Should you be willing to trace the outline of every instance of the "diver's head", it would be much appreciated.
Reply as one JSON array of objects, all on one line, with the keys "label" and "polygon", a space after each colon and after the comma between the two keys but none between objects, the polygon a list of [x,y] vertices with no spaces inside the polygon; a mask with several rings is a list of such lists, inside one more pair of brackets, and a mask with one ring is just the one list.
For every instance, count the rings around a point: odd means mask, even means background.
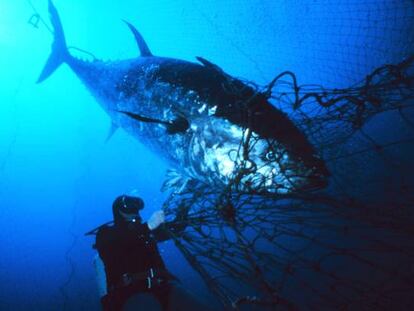
[{"label": "diver's head", "polygon": [[138,212],[144,207],[144,203],[142,199],[138,197],[131,196],[125,195],[121,195],[114,200],[112,207],[113,215],[115,224],[122,224],[132,222],[141,222],[141,218]]}]

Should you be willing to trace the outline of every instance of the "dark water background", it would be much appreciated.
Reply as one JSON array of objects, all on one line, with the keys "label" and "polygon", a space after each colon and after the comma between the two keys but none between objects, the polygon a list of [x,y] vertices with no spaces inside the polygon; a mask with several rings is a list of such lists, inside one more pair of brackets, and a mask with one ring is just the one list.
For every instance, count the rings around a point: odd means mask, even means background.
[{"label": "dark water background", "polygon": [[[111,202],[120,193],[133,193],[143,197],[146,203],[144,219],[160,207],[166,195],[159,191],[168,165],[120,129],[109,142],[105,142],[111,121],[67,66],[63,66],[43,84],[35,85],[36,80],[49,54],[52,37],[44,25],[34,28],[27,22],[34,12],[27,1],[0,0],[0,287],[0,310],[99,310],[99,303],[92,262],[94,252],[91,248],[92,239],[82,236],[85,232],[111,219]],[[316,83],[331,87],[344,87],[358,81],[379,65],[398,62],[414,50],[414,2],[406,0],[348,1],[267,0],[263,1],[235,0],[120,1],[100,0],[55,0],[69,44],[89,51],[99,58],[113,60],[137,57],[138,53],[133,37],[120,19],[125,19],[133,23],[142,33],[154,54],[193,61],[195,56],[201,56],[217,64],[229,73],[265,85],[280,71],[293,70],[301,83]],[[199,277],[190,268],[171,242],[165,242],[159,246],[170,270],[204,299],[211,299]],[[389,119],[380,118],[373,127],[378,135],[391,132]],[[47,21],[47,1],[32,0],[41,17]],[[91,58],[73,50],[75,55]]]}]

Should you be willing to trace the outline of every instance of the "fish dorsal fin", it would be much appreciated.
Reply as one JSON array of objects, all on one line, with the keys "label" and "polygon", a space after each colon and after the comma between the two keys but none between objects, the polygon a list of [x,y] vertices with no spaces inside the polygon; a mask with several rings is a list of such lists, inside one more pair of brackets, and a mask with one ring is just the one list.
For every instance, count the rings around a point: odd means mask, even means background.
[{"label": "fish dorsal fin", "polygon": [[143,37],[142,36],[134,26],[128,22],[124,20],[124,21],[130,29],[132,32],[135,38],[137,43],[142,57],[144,57],[153,56],[146,43]]},{"label": "fish dorsal fin", "polygon": [[222,73],[223,73],[223,70],[218,66],[209,61],[204,58],[197,56],[199,57],[196,57],[197,60],[206,67],[213,69]]}]

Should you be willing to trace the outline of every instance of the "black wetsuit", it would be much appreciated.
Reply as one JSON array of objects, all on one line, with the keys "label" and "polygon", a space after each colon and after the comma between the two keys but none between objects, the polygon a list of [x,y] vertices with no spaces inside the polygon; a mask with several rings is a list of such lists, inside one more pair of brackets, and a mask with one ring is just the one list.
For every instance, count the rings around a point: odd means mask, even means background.
[{"label": "black wetsuit", "polygon": [[129,222],[119,225],[101,227],[97,233],[95,246],[105,266],[108,294],[102,298],[102,303],[105,311],[115,311],[122,310],[122,306],[129,297],[138,292],[150,292],[155,295],[165,309],[167,308],[169,292],[169,280],[174,278],[167,270],[157,248],[157,242],[165,240],[170,237],[168,232],[163,225],[153,231],[149,230],[147,224]]}]

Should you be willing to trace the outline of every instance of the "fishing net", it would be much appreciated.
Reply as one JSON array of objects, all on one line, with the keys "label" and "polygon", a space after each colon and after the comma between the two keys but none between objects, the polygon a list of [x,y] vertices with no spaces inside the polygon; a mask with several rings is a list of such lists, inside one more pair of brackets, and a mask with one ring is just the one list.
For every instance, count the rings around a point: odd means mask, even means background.
[{"label": "fishing net", "polygon": [[[312,144],[329,169],[330,175],[328,184],[320,190],[302,188],[296,178],[313,178],[312,174],[301,175],[304,171],[293,163],[284,163],[284,149],[277,149],[278,142],[271,139],[264,140],[245,129],[238,149],[233,151],[234,169],[227,186],[216,186],[191,179],[184,188],[173,192],[163,206],[166,214],[177,222],[185,223],[187,228],[183,234],[174,237],[175,243],[187,260],[227,308],[239,310],[373,310],[409,309],[412,302],[414,281],[414,231],[413,222],[414,195],[411,190],[414,185],[410,157],[413,153],[414,131],[413,113],[414,97],[414,60],[412,39],[406,39],[400,43],[399,61],[373,67],[366,47],[355,43],[357,54],[346,61],[348,87],[326,87],[315,84],[300,84],[295,73],[290,71],[283,72],[264,87],[250,83],[257,91],[257,96],[265,96],[279,109],[285,112]],[[414,22],[412,1],[401,1],[397,3],[375,1],[362,5],[352,2],[337,7],[347,9],[346,15],[356,26],[343,32],[357,39],[363,37],[361,25],[371,25],[371,43],[379,38],[378,20],[388,22],[381,29],[383,35],[401,32],[409,33]],[[261,168],[271,165],[277,166],[284,182],[271,184],[265,177],[246,188],[246,180]],[[249,154],[258,143],[266,144],[272,155],[255,164]],[[269,191],[269,187],[282,187],[287,182],[292,185],[280,191]],[[386,55],[388,51],[377,49],[374,53]],[[398,58],[397,52],[393,52],[389,59]],[[361,78],[352,80],[356,73]],[[334,8],[328,3],[325,9]],[[248,110],[250,101],[244,104]],[[339,66],[343,65],[339,56]]]},{"label": "fishing net", "polygon": [[[290,119],[310,142],[330,172],[329,182],[317,191],[303,186],[316,175],[304,169],[300,161],[286,160],[285,151],[276,140],[264,139],[245,128],[238,148],[229,155],[234,161],[233,172],[225,186],[211,185],[198,180],[190,180],[178,190],[174,189],[163,207],[168,217],[187,226],[185,232],[173,238],[176,245],[190,264],[202,277],[210,289],[227,308],[239,310],[411,310],[414,284],[414,214],[413,173],[414,112],[414,2],[409,0],[341,1],[248,1],[228,0],[225,9],[209,16],[209,1],[192,1],[180,12],[185,30],[191,32],[196,21],[205,20],[211,29],[225,35],[226,42],[241,53],[263,77],[268,76],[256,60],[260,58],[262,66],[275,68],[268,51],[273,47],[257,45],[256,58],[245,52],[254,45],[256,37],[240,36],[241,29],[217,21],[235,21],[234,7],[240,12],[250,12],[239,18],[253,17],[251,23],[244,21],[251,28],[257,27],[270,38],[278,38],[278,47],[273,52],[287,68],[298,69],[283,72],[264,87],[243,81],[257,91],[256,96],[264,96]],[[252,153],[259,147],[265,151],[260,163],[253,161]],[[35,27],[44,22],[36,11],[29,21]],[[263,167],[276,167],[277,179],[272,171],[263,174]],[[236,96],[238,89],[230,80],[228,90]],[[281,10],[286,14],[279,20],[271,14]],[[249,102],[243,102],[241,108],[249,110]],[[164,8],[169,8],[171,1],[165,1]]]}]

